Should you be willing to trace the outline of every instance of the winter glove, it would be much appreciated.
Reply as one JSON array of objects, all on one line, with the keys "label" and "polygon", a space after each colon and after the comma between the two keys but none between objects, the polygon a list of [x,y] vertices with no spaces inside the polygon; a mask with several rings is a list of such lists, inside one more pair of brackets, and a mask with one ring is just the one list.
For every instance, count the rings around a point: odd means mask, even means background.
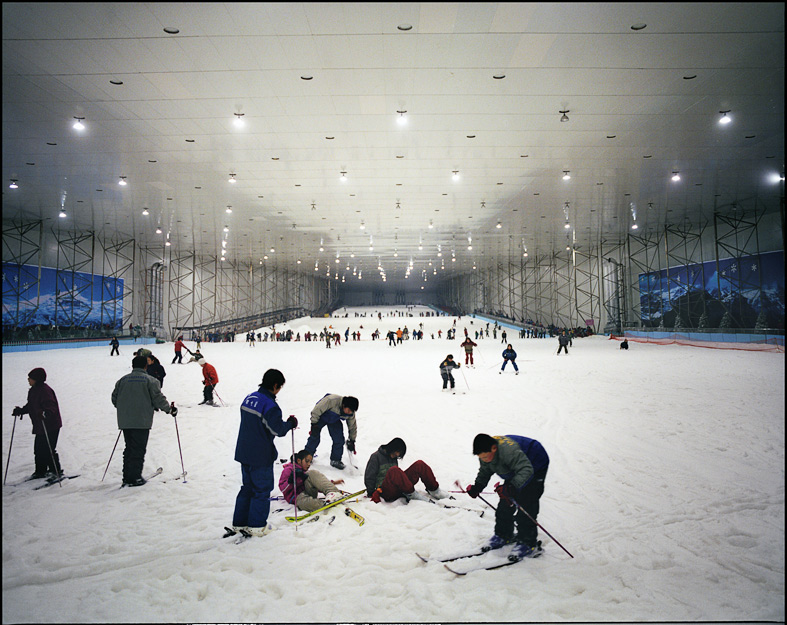
[{"label": "winter glove", "polygon": [[293,415],[292,415],[287,419],[287,423],[291,424],[291,429],[293,429],[294,430],[297,426],[297,422],[298,424],[297,418]]},{"label": "winter glove", "polygon": [[477,489],[474,485],[468,485],[466,489],[466,491],[472,498],[476,498],[479,494],[481,490]]},{"label": "winter glove", "polygon": [[503,499],[512,499],[515,495],[515,489],[510,485],[506,483],[497,483],[494,489],[497,494]]},{"label": "winter glove", "polygon": [[23,415],[22,408],[17,406],[13,408],[12,415],[15,416],[19,416],[21,417]]},{"label": "winter glove", "polygon": [[349,452],[355,453],[356,449],[355,448],[355,441],[351,439],[347,441],[346,446]]},{"label": "winter glove", "polygon": [[375,503],[379,503],[381,498],[381,489],[377,488],[373,493],[371,496],[371,500]]},{"label": "winter glove", "polygon": [[170,413],[169,413],[173,418],[177,416],[178,412],[178,408],[173,405],[172,407],[171,405]]}]

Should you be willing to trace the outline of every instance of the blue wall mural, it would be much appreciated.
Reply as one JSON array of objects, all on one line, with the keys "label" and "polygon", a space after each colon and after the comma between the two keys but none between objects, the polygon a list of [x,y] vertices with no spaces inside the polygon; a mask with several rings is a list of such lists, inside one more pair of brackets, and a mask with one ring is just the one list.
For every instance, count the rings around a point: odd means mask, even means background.
[{"label": "blue wall mural", "polygon": [[36,325],[87,328],[120,328],[122,324],[124,284],[123,279],[113,278],[81,272],[61,271],[52,268],[42,267],[39,281],[37,266],[2,263],[2,322],[4,327],[28,328]]},{"label": "blue wall mural", "polygon": [[785,308],[784,269],[784,252],[778,251],[742,257],[714,261],[679,266],[653,272],[639,274],[639,281],[642,325],[646,327],[658,327],[662,321],[665,328],[672,328],[679,313],[684,328],[703,328],[702,316],[705,312],[704,327],[755,328],[759,318],[769,328],[784,328]]}]

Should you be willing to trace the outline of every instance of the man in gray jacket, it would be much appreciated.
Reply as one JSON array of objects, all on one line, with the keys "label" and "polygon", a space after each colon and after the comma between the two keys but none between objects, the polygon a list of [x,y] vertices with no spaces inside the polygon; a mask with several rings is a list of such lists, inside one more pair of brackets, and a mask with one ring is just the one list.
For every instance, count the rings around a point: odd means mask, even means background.
[{"label": "man in gray jacket", "polygon": [[314,455],[320,442],[320,431],[325,425],[333,441],[330,457],[330,465],[338,469],[344,469],[345,465],[341,460],[343,454],[344,438],[342,422],[346,420],[348,432],[347,448],[351,453],[355,453],[355,444],[357,433],[356,412],[359,406],[358,398],[333,394],[326,394],[315,406],[312,411],[310,420],[311,428],[305,448],[310,454]]},{"label": "man in gray jacket", "polygon": [[143,356],[135,356],[132,361],[132,371],[118,380],[112,393],[111,400],[117,411],[118,428],[123,432],[125,444],[123,459],[123,486],[141,486],[147,482],[141,475],[150,431],[153,421],[153,413],[159,409],[174,417],[178,414],[173,402],[172,406],[163,394],[158,380],[146,373],[147,359]]}]

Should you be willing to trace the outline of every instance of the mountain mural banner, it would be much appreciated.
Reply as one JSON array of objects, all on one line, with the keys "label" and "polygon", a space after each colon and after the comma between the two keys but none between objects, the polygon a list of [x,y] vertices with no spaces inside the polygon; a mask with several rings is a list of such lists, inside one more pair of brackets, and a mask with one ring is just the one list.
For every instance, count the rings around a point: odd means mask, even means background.
[{"label": "mountain mural banner", "polygon": [[641,318],[643,327],[688,328],[748,328],[763,327],[783,329],[785,316],[784,255],[783,250],[758,254],[678,266],[657,271],[639,274]]},{"label": "mountain mural banner", "polygon": [[54,268],[8,263],[2,263],[2,322],[4,327],[28,328],[32,326],[94,328],[121,328],[123,319],[123,306],[124,284],[123,279],[75,271],[58,270]]}]

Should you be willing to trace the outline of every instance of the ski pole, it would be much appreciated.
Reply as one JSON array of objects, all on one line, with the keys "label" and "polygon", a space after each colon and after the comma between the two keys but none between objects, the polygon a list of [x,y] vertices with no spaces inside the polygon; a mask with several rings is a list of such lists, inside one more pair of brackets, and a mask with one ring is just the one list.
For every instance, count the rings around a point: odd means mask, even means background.
[{"label": "ski pole", "polygon": [[[490,503],[479,494],[477,497],[486,504],[494,510],[497,511],[497,508]],[[454,484],[459,488],[462,489],[462,492],[468,493],[467,492],[461,485],[457,479]]]},{"label": "ski pole", "polygon": [[[56,461],[55,457],[50,441],[47,428],[45,423],[43,423],[45,436],[48,446],[52,460],[53,466],[57,475],[59,487],[62,488],[62,474],[61,470]],[[46,418],[44,415],[44,420]]]},{"label": "ski pole", "polygon": [[216,396],[224,407],[227,405],[215,390],[215,386],[213,390],[213,391],[216,395]]},{"label": "ski pole", "polygon": [[[3,484],[5,485],[10,461],[11,450],[12,448],[13,440],[15,429],[16,415],[13,416],[13,421],[12,434],[10,442],[8,455],[6,467],[5,471]],[[20,420],[22,418],[20,414]]]},{"label": "ski pole", "polygon": [[[293,493],[294,497],[293,501],[294,511],[294,516],[297,517],[297,501],[296,478],[295,463],[296,459],[295,456],[294,429],[291,429],[292,452],[292,456],[291,460],[292,464],[292,471]],[[295,527],[297,532],[298,525],[296,522]],[[289,416],[294,417],[294,414]]]},{"label": "ski pole", "polygon": [[[181,444],[180,442],[179,433],[176,416],[173,417],[175,423],[176,433],[179,450],[183,474],[183,483],[186,483],[186,473],[183,461]],[[174,409],[174,402],[172,402],[171,405]]]},{"label": "ski pole", "polygon": [[120,436],[123,430],[119,430],[117,438],[111,454],[101,481],[103,482],[109,467],[116,448],[119,441]]},{"label": "ski pole", "polygon": [[512,500],[508,497],[504,496],[505,499],[511,503],[512,503],[534,523],[538,527],[543,531],[562,549],[572,558],[575,557],[541,525],[526,511],[522,507],[519,503],[514,500]]},{"label": "ski pole", "polygon": [[460,372],[462,375],[468,390],[470,390],[469,385],[467,381],[466,377],[463,371],[460,366]]}]

